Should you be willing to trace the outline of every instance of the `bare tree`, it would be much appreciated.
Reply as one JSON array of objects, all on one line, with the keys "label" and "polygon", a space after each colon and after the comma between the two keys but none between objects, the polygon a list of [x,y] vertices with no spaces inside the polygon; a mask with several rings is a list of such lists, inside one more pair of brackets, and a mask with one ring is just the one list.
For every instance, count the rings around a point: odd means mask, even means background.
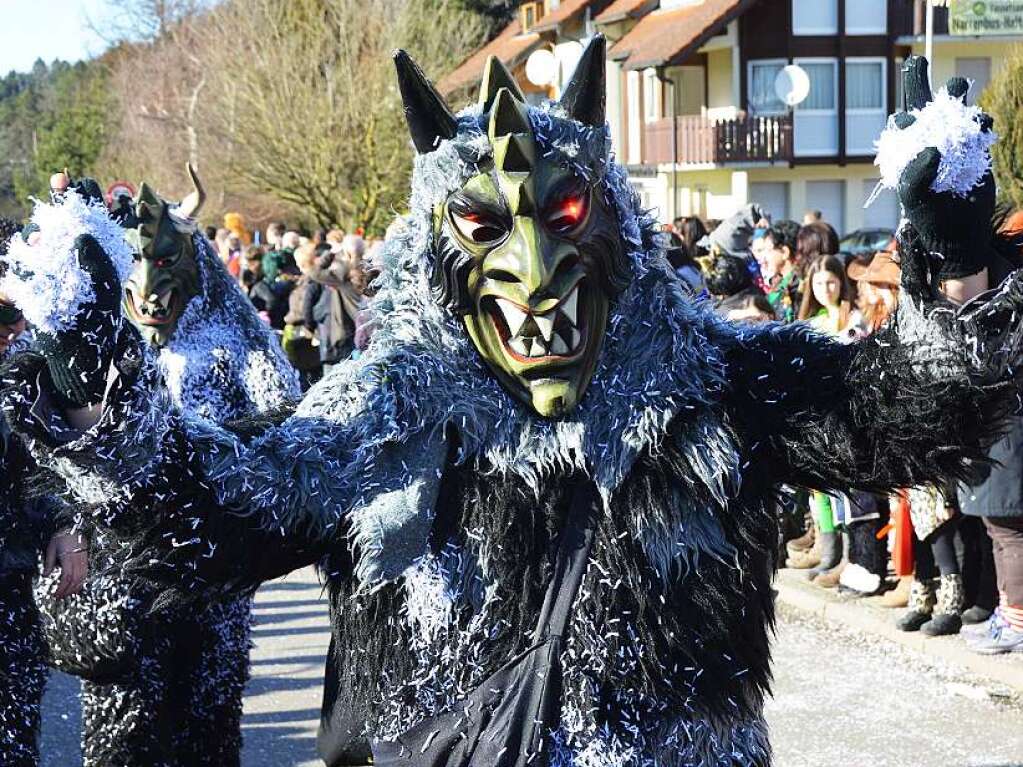
[{"label": "bare tree", "polygon": [[482,41],[484,30],[477,15],[464,11],[455,0],[232,0],[212,11],[205,62],[208,79],[207,101],[218,120],[207,126],[226,155],[230,177],[243,187],[269,194],[309,211],[318,223],[382,229],[405,193],[412,156],[403,122],[390,55],[395,47],[408,47],[426,69],[439,77]]}]

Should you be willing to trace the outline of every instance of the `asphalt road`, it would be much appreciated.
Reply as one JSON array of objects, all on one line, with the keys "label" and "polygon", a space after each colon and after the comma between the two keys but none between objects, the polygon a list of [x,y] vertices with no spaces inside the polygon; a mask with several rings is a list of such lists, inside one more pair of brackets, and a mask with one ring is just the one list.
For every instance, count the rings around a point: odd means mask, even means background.
[{"label": "asphalt road", "polygon": [[[782,614],[775,646],[776,695],[766,708],[778,767],[1023,767],[1023,702],[1006,696],[997,684],[966,676],[958,669],[940,665],[886,641],[869,637],[786,610]],[[325,650],[329,639],[325,605],[314,573],[307,570],[263,587],[256,598],[252,675],[245,702],[245,767],[321,767],[314,750]],[[74,767],[80,763],[77,745],[79,718],[75,680],[55,675],[44,702],[43,767]]]}]

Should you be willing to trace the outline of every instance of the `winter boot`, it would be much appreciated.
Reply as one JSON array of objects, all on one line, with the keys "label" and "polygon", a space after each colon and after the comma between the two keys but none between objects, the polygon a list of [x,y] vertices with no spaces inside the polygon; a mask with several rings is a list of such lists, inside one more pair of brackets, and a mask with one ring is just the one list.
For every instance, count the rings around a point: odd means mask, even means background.
[{"label": "winter boot", "polygon": [[820,575],[839,566],[843,558],[843,544],[841,532],[819,532],[820,554],[820,563],[808,572],[808,577],[811,581]]},{"label": "winter boot", "polygon": [[821,539],[819,535],[815,535],[814,545],[809,550],[803,551],[797,551],[790,554],[786,561],[786,567],[793,569],[807,570],[818,566],[821,561]]},{"label": "winter boot", "polygon": [[813,584],[823,588],[829,589],[836,588],[840,581],[842,574],[847,569],[847,562],[843,561],[835,567],[819,574],[811,580]]},{"label": "winter boot", "polygon": [[994,611],[977,605],[974,605],[963,612],[961,616],[963,624],[970,625],[987,623]]},{"label": "winter boot", "polygon": [[911,585],[908,600],[908,609],[897,622],[896,626],[899,630],[910,632],[919,630],[921,626],[930,619],[935,603],[935,590],[932,582],[919,581],[914,579]]},{"label": "winter boot", "polygon": [[907,606],[911,587],[913,580],[912,576],[902,576],[895,587],[882,595],[878,601],[881,606],[889,608],[901,608]]},{"label": "winter boot", "polygon": [[962,626],[961,613],[964,607],[965,599],[962,578],[960,574],[940,575],[935,605],[931,620],[920,626],[920,631],[930,636],[944,636],[958,633]]},{"label": "winter boot", "polygon": [[806,531],[803,535],[794,539],[790,540],[786,543],[786,549],[789,556],[793,556],[798,552],[808,552],[813,548],[816,538],[816,527],[812,520],[808,520]]}]

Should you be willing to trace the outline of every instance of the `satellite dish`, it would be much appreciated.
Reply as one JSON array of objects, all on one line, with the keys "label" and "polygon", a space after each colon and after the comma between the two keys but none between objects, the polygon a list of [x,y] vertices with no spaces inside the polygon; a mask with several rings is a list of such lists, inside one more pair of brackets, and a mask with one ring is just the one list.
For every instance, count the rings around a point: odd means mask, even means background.
[{"label": "satellite dish", "polygon": [[528,57],[525,67],[526,78],[534,85],[544,87],[553,84],[558,74],[559,62],[552,51],[544,48],[535,51]]},{"label": "satellite dish", "polygon": [[777,97],[790,108],[798,106],[808,97],[811,85],[807,72],[800,66],[793,64],[784,67],[776,76],[774,87]]}]

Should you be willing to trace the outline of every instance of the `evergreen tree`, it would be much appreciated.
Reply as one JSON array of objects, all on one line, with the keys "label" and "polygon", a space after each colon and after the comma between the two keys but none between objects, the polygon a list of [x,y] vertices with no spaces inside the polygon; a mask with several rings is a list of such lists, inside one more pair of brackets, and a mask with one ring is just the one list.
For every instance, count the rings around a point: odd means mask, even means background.
[{"label": "evergreen tree", "polygon": [[979,105],[995,119],[994,128],[1000,139],[993,147],[994,172],[999,192],[1000,201],[1014,209],[1023,209],[1023,123],[1019,120],[1023,110],[1023,51],[1017,50],[1010,58],[1003,69],[993,78],[978,100]]}]

